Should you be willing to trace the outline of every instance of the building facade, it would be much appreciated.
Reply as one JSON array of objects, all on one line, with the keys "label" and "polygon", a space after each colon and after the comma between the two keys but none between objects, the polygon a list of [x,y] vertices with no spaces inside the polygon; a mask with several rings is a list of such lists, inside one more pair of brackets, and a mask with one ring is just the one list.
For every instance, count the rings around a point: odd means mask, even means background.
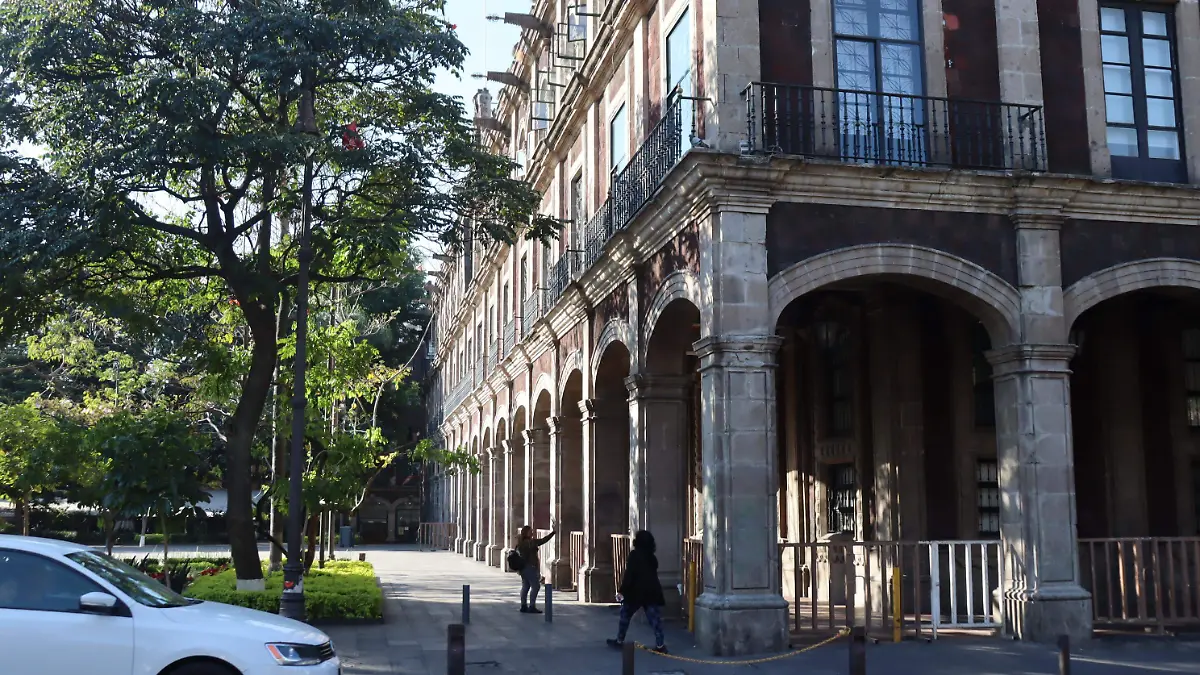
[{"label": "building facade", "polygon": [[[1200,551],[1200,193],[1200,1],[1051,0],[538,0],[528,14],[504,16],[524,29],[509,70],[487,74],[500,93],[476,97],[477,124],[486,143],[518,161],[520,174],[544,192],[543,212],[566,223],[558,242],[475,245],[444,267],[439,280],[429,413],[444,443],[478,455],[481,472],[444,472],[431,479],[430,509],[458,529],[454,549],[497,567],[521,524],[560,531],[545,562],[547,578],[589,601],[611,601],[621,536],[645,527],[656,535],[664,587],[684,584],[690,560],[700,560],[695,639],[717,655],[782,650],[806,586],[813,602],[836,602],[816,585],[843,573],[854,604],[879,611],[879,584],[859,559],[800,555],[807,545],[970,541],[997,554],[965,563],[965,579],[986,579],[976,607],[1018,638],[1085,636],[1120,605],[1194,621],[1200,602],[1173,582],[1196,577]],[[902,603],[918,618],[931,611],[918,596],[940,566],[933,555],[901,573],[919,585]],[[1144,571],[1135,591],[1125,591],[1126,561]]]}]

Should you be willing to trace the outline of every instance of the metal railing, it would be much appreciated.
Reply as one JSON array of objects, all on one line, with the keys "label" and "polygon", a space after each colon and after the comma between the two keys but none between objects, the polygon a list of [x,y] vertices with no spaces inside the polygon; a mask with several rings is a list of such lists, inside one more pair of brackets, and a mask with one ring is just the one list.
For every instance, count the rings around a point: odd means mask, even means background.
[{"label": "metal railing", "polygon": [[1200,537],[1146,537],[1142,538],[1104,538],[1079,540],[1081,583],[1092,595],[1095,626],[1138,626],[1164,628],[1200,625]]},{"label": "metal railing", "polygon": [[574,588],[578,588],[580,575],[584,565],[585,544],[584,541],[584,532],[580,531],[573,531],[569,533],[570,549],[570,556],[573,585]]},{"label": "metal railing", "polygon": [[930,593],[931,605],[930,613],[933,638],[937,639],[939,628],[993,628],[999,625],[998,613],[993,606],[994,591],[1003,587],[1003,570],[999,540],[958,540],[954,541],[930,541],[921,543],[928,547],[931,587]]},{"label": "metal railing", "polygon": [[572,281],[579,266],[575,262],[577,255],[574,251],[567,251],[551,267],[543,291],[543,307],[553,307],[557,301],[563,294]]},{"label": "metal railing", "polygon": [[521,334],[523,338],[529,334],[533,326],[542,317],[542,294],[540,289],[535,289],[532,294],[523,300],[522,325],[522,329]]},{"label": "metal railing", "polygon": [[418,541],[421,546],[440,549],[451,549],[456,532],[456,524],[451,522],[428,522],[418,524]]},{"label": "metal railing", "polygon": [[516,342],[516,319],[513,318],[508,320],[505,326],[503,337],[503,355],[506,357],[512,350],[515,346]]},{"label": "metal railing", "polygon": [[499,357],[499,340],[492,340],[488,346],[487,357],[487,372],[490,373],[494,371],[497,365]]},{"label": "metal railing", "polygon": [[749,151],[796,155],[847,162],[913,167],[936,166],[970,169],[1045,171],[1047,167],[1044,115],[1040,106],[824,88],[801,85],[753,82],[742,92],[746,103]]},{"label": "metal railing", "polygon": [[619,594],[632,544],[632,537],[627,534],[611,534],[613,551],[613,564],[614,586],[615,591]]}]

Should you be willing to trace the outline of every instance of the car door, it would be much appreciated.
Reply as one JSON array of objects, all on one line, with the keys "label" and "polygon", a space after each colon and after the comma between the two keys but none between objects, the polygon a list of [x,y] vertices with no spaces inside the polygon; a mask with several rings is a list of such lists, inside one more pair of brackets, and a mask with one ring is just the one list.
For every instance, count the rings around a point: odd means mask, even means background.
[{"label": "car door", "polygon": [[59,561],[31,552],[0,548],[0,649],[3,653],[1,671],[6,675],[131,675],[134,645],[133,620],[127,616],[104,616],[84,613],[79,610],[79,598],[88,592],[108,592],[97,583]]}]

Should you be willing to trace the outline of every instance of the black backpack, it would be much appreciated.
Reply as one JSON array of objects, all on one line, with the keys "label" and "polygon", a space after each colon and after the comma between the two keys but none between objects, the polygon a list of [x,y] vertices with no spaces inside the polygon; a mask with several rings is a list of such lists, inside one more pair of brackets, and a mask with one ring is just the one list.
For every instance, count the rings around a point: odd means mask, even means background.
[{"label": "black backpack", "polygon": [[525,562],[523,558],[517,550],[513,550],[508,553],[506,560],[509,570],[515,572],[520,572],[525,565]]}]

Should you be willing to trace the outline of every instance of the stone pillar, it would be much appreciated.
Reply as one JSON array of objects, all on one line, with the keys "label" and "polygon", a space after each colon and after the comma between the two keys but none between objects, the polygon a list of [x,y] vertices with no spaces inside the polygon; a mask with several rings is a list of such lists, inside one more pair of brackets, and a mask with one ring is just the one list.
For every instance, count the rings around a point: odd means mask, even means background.
[{"label": "stone pillar", "polygon": [[504,478],[504,450],[499,446],[488,449],[489,465],[489,483],[490,501],[489,505],[487,561],[490,566],[502,566],[500,559],[500,553],[504,546],[503,535],[503,530],[505,507],[506,502]]},{"label": "stone pillar", "polygon": [[551,470],[550,461],[550,440],[547,428],[532,428],[523,432],[525,442],[526,484],[525,523],[537,529],[549,525],[551,506],[550,479]]},{"label": "stone pillar", "polygon": [[995,0],[997,19],[997,36],[1001,98],[1006,103],[1036,105],[1043,105],[1043,89],[1041,75],[1040,39],[1037,19],[1037,0]]},{"label": "stone pillar", "polygon": [[689,376],[667,375],[638,375],[627,378],[631,419],[630,436],[632,443],[630,474],[632,478],[630,505],[636,515],[631,520],[633,530],[645,529],[651,532],[656,540],[660,579],[666,598],[665,611],[669,616],[679,614],[682,608],[679,587],[682,582],[682,542],[685,535],[687,498],[688,399],[692,380]]},{"label": "stone pillar", "polygon": [[[1180,86],[1180,99],[1182,111],[1182,125],[1184,133],[1183,148],[1193,148],[1200,147],[1200,0],[1180,0],[1175,7],[1175,17],[1177,52]],[[1187,153],[1189,183],[1200,183],[1200,154],[1193,151]],[[1170,7],[1163,7],[1164,11],[1170,11]]]},{"label": "stone pillar", "polygon": [[628,533],[628,492],[630,483],[629,460],[629,411],[627,401],[606,401],[593,399],[581,401],[584,466],[584,566],[580,582],[580,599],[585,602],[606,603],[615,600],[612,535]]},{"label": "stone pillar", "polygon": [[740,142],[747,139],[745,104],[740,92],[751,82],[761,80],[761,48],[758,0],[702,0],[693,4],[693,13],[699,13],[699,30],[693,30],[693,42],[702,52],[702,71],[695,75],[698,85],[696,95],[705,98],[703,119],[705,127],[700,132],[710,147],[726,152],[738,152]]},{"label": "stone pillar", "polygon": [[475,547],[472,556],[478,561],[486,561],[486,550],[488,543],[488,528],[490,493],[490,483],[487,479],[489,475],[488,471],[489,451],[481,448],[477,456],[480,462],[480,471],[475,476]]},{"label": "stone pillar", "polygon": [[[504,458],[504,475],[505,495],[504,524],[502,540],[503,549],[502,554],[505,558],[515,545],[518,531],[523,523],[524,513],[524,454],[523,443],[510,440],[500,442]],[[500,568],[506,569],[503,559]]]},{"label": "stone pillar", "polygon": [[452,477],[453,493],[452,501],[456,534],[454,542],[454,552],[462,553],[467,535],[467,531],[464,515],[466,511],[466,497],[464,489],[466,485],[466,472],[460,469],[456,469]]},{"label": "stone pillar", "polygon": [[556,589],[565,590],[575,588],[576,581],[573,577],[570,532],[582,529],[582,489],[580,472],[582,456],[581,439],[582,427],[580,419],[563,415],[550,419],[551,479],[551,523],[558,531],[550,546],[550,579]]},{"label": "stone pillar", "polygon": [[695,344],[701,364],[702,435],[704,468],[705,519],[704,592],[696,600],[696,643],[720,656],[783,650],[788,636],[787,603],[781,595],[777,541],[778,521],[775,499],[777,484],[777,452],[775,392],[775,354],[781,342],[779,337],[763,335],[705,337]]}]

